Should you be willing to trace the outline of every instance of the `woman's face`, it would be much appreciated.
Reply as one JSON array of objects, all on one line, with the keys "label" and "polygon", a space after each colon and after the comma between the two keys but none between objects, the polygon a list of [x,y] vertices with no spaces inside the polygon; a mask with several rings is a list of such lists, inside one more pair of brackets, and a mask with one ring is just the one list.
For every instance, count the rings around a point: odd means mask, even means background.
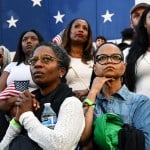
[{"label": "woman's face", "polygon": [[28,32],[23,36],[22,41],[22,48],[25,54],[29,53],[34,49],[37,44],[39,44],[39,40],[37,35],[33,32]]},{"label": "woman's face", "polygon": [[116,79],[121,77],[124,74],[125,70],[125,64],[122,58],[122,61],[121,59],[119,63],[115,64],[110,57],[111,56],[115,54],[117,54],[118,56],[118,54],[122,56],[121,51],[120,52],[119,48],[112,44],[106,44],[104,45],[103,45],[99,48],[97,53],[96,56],[100,55],[104,55],[107,56],[107,63],[103,64],[101,64],[97,62],[96,63],[94,66],[94,70],[96,75],[101,77],[114,78]]},{"label": "woman's face", "polygon": [[35,83],[41,87],[44,87],[54,85],[59,83],[60,82],[60,78],[63,74],[62,70],[59,66],[58,68],[58,59],[53,51],[53,49],[47,46],[39,46],[35,51],[31,60],[31,68],[30,66],[32,77]]},{"label": "woman's face", "polygon": [[0,66],[2,66],[3,62],[3,51],[4,50],[0,49]]},{"label": "woman's face", "polygon": [[135,28],[138,24],[141,17],[145,9],[146,8],[137,8],[131,15],[131,27]]},{"label": "woman's face", "polygon": [[81,19],[77,19],[72,25],[70,32],[70,39],[73,41],[82,42],[80,43],[85,43],[87,41],[88,35],[88,25],[86,21]]}]

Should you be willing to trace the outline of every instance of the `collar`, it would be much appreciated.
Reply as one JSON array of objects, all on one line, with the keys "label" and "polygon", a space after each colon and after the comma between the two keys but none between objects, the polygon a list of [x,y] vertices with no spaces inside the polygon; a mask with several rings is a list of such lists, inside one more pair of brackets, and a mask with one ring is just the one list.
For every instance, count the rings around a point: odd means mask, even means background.
[{"label": "collar", "polygon": [[[127,87],[125,86],[127,85],[123,85],[117,92],[112,95],[113,97],[115,95],[120,97],[121,99],[122,100],[127,101],[128,99],[129,91]],[[98,99],[103,101],[105,99],[103,94],[101,93],[97,96],[98,98]]]}]

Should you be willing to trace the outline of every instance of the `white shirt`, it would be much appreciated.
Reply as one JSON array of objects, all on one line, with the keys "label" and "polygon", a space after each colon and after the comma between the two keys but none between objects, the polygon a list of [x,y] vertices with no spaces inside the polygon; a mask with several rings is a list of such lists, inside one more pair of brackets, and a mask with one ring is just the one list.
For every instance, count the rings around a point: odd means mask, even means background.
[{"label": "white shirt", "polygon": [[67,83],[69,87],[71,87],[73,91],[77,90],[81,90],[89,88],[91,78],[93,67],[93,62],[92,60],[87,62],[88,64],[83,63],[81,60],[81,58],[72,58],[71,56],[71,61],[70,68],[66,76]]},{"label": "white shirt", "polygon": [[136,91],[134,92],[141,94],[143,94],[149,97],[150,97],[150,52],[146,52],[145,54],[140,57],[137,61],[136,70],[137,83],[136,84]]},{"label": "white shirt", "polygon": [[[26,112],[21,115],[19,120],[20,122],[24,127],[27,131],[29,137],[34,141],[44,150],[74,150],[76,147],[79,141],[85,126],[85,120],[83,111],[82,104],[78,98],[74,97],[67,97],[62,104],[59,111],[58,118],[57,122],[54,129],[50,129],[43,125],[39,121],[31,111]],[[17,134],[17,131],[10,125],[8,129],[6,134],[0,144],[0,148],[4,148],[2,149],[5,150],[13,138],[15,138]],[[18,129],[18,133],[20,131],[19,127]]]},{"label": "white shirt", "polygon": [[17,64],[16,66],[17,62],[12,62],[3,70],[10,73],[9,74],[9,75],[7,79],[7,86],[12,83],[12,82],[16,80],[17,81],[28,80],[30,81],[29,86],[29,90],[31,91],[37,88],[37,86],[33,81],[31,76],[30,67],[29,65],[24,65],[26,64],[22,63],[18,65]]}]

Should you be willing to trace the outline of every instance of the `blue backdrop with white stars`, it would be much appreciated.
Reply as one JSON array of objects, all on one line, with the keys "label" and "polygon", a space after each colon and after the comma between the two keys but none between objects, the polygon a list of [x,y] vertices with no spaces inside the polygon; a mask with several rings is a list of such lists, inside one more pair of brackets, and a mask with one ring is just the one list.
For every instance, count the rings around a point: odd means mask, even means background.
[{"label": "blue backdrop with white stars", "polygon": [[0,45],[4,45],[10,49],[11,51],[15,51],[19,36],[24,31],[30,29],[36,29],[42,34],[46,41],[51,41],[53,37],[66,27],[71,20],[75,18],[85,18],[90,24],[92,29],[93,35],[93,40],[95,40],[96,36],[101,35],[105,36],[108,40],[117,39],[121,37],[120,32],[125,28],[130,27],[130,9],[134,4],[134,0],[81,0],[74,1],[70,0],[13,0],[0,0]]}]

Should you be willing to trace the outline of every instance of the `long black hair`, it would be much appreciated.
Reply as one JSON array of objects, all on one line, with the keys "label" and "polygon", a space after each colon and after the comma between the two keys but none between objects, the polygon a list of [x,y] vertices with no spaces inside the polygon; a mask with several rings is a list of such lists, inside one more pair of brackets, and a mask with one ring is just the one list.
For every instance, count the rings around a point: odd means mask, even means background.
[{"label": "long black hair", "polygon": [[146,18],[147,15],[150,11],[150,7],[148,7],[143,13],[137,27],[135,32],[135,36],[130,50],[126,60],[127,64],[125,75],[124,81],[129,89],[129,90],[134,91],[135,89],[135,85],[137,80],[136,73],[136,67],[137,61],[139,57],[145,54],[149,46],[149,39],[146,27],[145,28]]},{"label": "long black hair", "polygon": [[40,33],[36,30],[35,29],[32,29],[25,31],[22,33],[21,34],[19,38],[19,39],[16,51],[13,61],[18,63],[16,64],[19,65],[20,63],[25,61],[25,55],[22,48],[22,39],[27,32],[32,32],[36,34],[38,38],[39,42],[40,43],[44,41],[44,39]]}]

